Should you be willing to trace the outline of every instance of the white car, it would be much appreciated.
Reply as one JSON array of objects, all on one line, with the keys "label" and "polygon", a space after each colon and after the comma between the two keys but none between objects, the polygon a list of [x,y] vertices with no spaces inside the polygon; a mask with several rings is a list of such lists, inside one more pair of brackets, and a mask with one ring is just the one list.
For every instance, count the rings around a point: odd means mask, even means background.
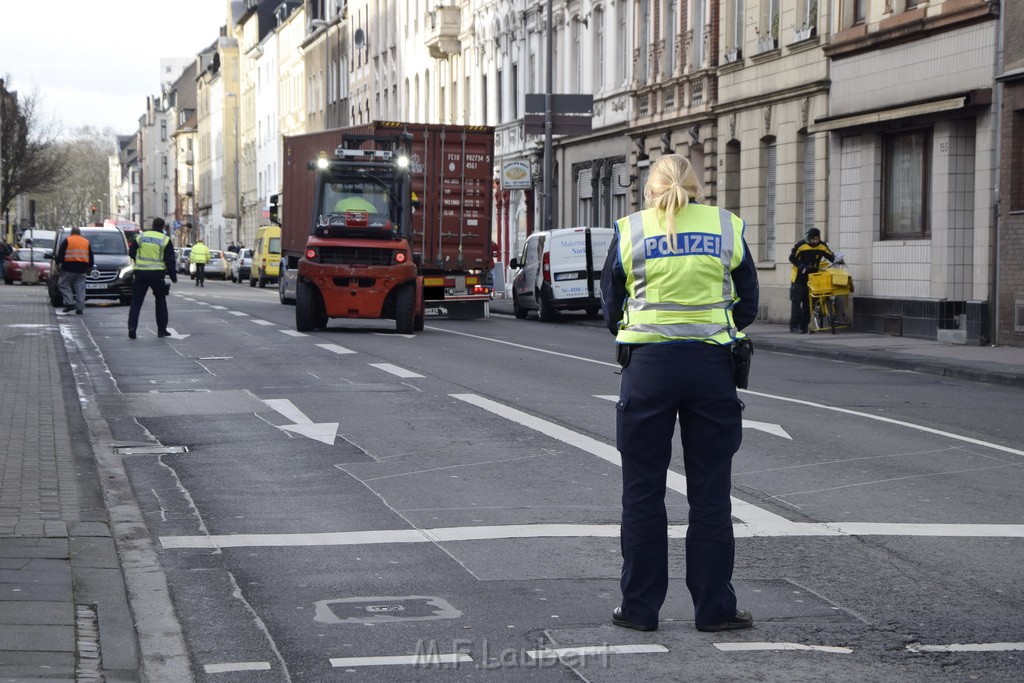
[{"label": "white car", "polygon": [[253,249],[246,248],[239,251],[237,257],[231,264],[231,281],[241,283],[249,280],[253,253]]}]

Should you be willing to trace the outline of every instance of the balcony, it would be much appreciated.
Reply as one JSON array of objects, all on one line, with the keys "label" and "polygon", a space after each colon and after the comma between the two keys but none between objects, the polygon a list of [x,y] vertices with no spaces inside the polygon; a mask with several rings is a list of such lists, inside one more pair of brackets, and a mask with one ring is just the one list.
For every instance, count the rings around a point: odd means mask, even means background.
[{"label": "balcony", "polygon": [[425,27],[426,45],[431,56],[437,59],[446,59],[453,55],[461,53],[461,46],[459,35],[461,28],[461,8],[457,6],[438,6],[427,13],[427,23]]}]

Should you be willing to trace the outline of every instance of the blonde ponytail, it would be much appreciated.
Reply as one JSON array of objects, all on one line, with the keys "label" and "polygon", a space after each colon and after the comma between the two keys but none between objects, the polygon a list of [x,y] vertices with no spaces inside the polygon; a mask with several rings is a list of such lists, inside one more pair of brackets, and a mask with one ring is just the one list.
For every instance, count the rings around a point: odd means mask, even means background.
[{"label": "blonde ponytail", "polygon": [[686,158],[676,154],[662,156],[651,166],[649,176],[644,189],[645,207],[657,209],[664,223],[664,228],[671,250],[675,251],[677,247],[675,223],[675,217],[687,206],[690,201],[702,199],[704,195],[702,186],[692,166]]}]

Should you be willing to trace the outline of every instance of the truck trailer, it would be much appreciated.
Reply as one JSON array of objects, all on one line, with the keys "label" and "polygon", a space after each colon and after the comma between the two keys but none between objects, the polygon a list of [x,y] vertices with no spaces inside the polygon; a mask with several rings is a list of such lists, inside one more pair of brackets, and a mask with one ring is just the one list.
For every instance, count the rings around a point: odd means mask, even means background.
[{"label": "truck trailer", "polygon": [[419,331],[425,317],[468,319],[487,316],[490,297],[493,159],[494,132],[490,127],[384,122],[284,137],[283,194],[271,197],[271,219],[282,226],[282,254],[279,292],[282,303],[296,303],[297,328],[324,327],[330,318],[393,318],[399,331]]}]

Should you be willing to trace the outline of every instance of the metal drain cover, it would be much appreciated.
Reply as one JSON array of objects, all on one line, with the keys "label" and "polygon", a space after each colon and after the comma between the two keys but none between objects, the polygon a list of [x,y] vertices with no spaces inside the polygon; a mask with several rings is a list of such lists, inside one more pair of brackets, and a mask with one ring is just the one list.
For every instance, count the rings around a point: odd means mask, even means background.
[{"label": "metal drain cover", "polygon": [[395,597],[359,597],[318,601],[315,605],[316,609],[314,620],[323,623],[371,623],[449,619],[459,618],[463,614],[442,598],[427,596],[413,596]]}]

